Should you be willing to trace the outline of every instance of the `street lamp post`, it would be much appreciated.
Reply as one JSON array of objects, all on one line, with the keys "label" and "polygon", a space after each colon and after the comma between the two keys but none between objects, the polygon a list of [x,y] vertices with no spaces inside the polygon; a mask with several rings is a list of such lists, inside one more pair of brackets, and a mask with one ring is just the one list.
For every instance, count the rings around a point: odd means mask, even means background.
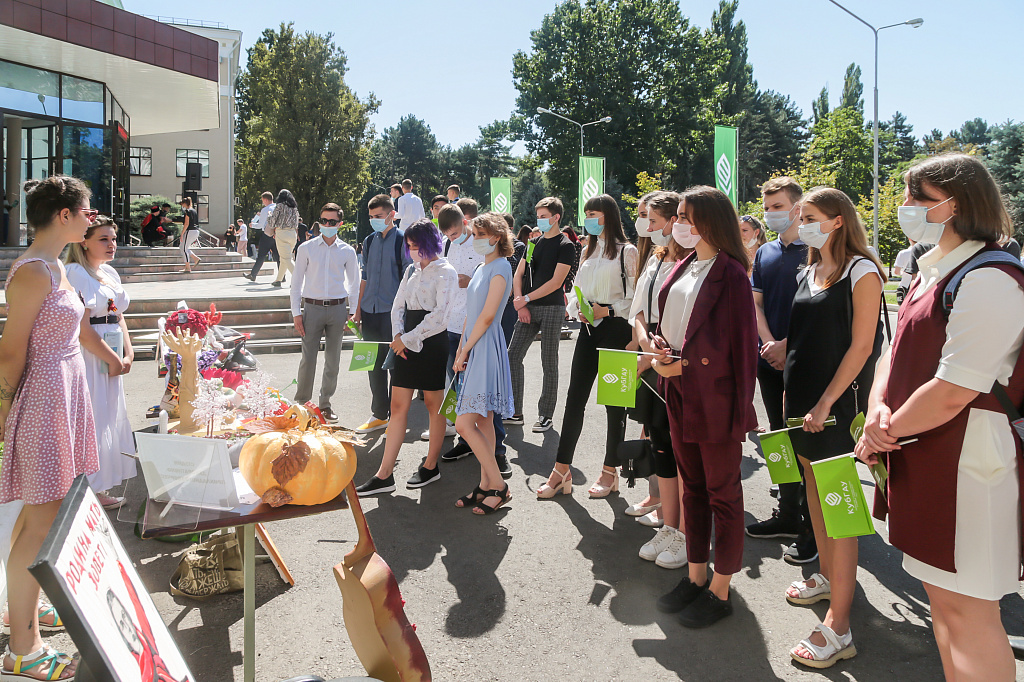
[{"label": "street lamp post", "polygon": [[923,23],[923,19],[917,18],[877,28],[858,16],[835,0],[828,0],[833,4],[871,29],[874,35],[874,77],[873,100],[874,117],[873,122],[873,245],[877,253],[879,242],[878,216],[879,208],[879,128],[878,105],[878,32],[887,28],[908,25],[918,29]]},{"label": "street lamp post", "polygon": [[538,107],[536,110],[538,114],[550,114],[576,125],[580,128],[580,141],[581,147],[580,156],[584,156],[584,127],[602,123],[609,123],[612,119],[609,115],[598,120],[582,124],[563,115],[546,108]]}]

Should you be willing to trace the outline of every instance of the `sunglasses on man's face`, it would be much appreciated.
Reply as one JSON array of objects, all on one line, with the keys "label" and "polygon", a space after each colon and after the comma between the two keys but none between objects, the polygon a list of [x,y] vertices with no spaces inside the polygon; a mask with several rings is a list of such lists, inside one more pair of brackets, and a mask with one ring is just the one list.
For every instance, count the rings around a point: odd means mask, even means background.
[{"label": "sunglasses on man's face", "polygon": [[329,219],[321,218],[319,222],[322,225],[331,227],[339,225],[342,221],[335,219]]}]

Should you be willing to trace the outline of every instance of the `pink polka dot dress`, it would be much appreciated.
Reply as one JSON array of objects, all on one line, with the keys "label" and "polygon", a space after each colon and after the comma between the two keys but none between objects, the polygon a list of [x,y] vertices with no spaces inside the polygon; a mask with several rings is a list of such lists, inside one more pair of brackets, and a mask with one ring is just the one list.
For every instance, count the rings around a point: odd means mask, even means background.
[{"label": "pink polka dot dress", "polygon": [[[79,337],[80,324],[85,309],[76,292],[60,289],[60,277],[48,266],[52,289],[45,299],[30,333],[25,370],[5,425],[5,441],[2,469],[0,473],[0,504],[21,499],[27,504],[41,504],[63,499],[77,475],[95,473],[99,467],[92,409]],[[14,264],[7,278],[7,284],[21,266],[38,259],[26,259]]]}]

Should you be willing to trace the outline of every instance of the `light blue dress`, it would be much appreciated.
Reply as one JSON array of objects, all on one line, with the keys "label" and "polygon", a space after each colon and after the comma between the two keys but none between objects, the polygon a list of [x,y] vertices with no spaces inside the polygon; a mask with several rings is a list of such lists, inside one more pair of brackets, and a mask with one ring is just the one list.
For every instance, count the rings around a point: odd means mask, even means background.
[{"label": "light blue dress", "polygon": [[502,314],[510,293],[512,284],[512,273],[511,266],[506,258],[498,258],[488,264],[483,264],[476,269],[467,290],[467,317],[464,338],[468,339],[485,304],[492,277],[501,276],[505,281],[505,289],[492,323],[470,352],[466,368],[461,377],[461,386],[456,406],[456,414],[475,413],[485,417],[489,411],[506,416],[512,415],[514,411],[510,369],[506,341],[501,326]]}]

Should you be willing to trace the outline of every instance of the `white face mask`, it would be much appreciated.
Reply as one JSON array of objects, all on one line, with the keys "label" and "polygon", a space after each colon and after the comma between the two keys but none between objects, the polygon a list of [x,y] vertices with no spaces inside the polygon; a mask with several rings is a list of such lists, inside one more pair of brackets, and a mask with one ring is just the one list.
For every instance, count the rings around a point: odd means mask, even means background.
[{"label": "white face mask", "polygon": [[637,234],[644,237],[646,233],[650,225],[650,218],[637,217],[634,224]]},{"label": "white face mask", "polygon": [[654,245],[659,247],[663,247],[667,246],[672,238],[672,235],[667,235],[661,230],[650,232],[645,233],[651,240]]},{"label": "white face mask", "polygon": [[[941,223],[931,223],[927,221],[927,214],[930,209],[924,206],[899,206],[898,211],[898,221],[902,231],[910,239],[916,242],[937,245],[945,229],[945,223],[952,219],[952,215]],[[954,197],[950,197],[931,208],[935,208],[951,200]]]},{"label": "white face mask", "polygon": [[769,211],[765,212],[765,223],[768,228],[778,233],[783,233],[791,226],[793,219],[790,215],[791,211]]},{"label": "white face mask", "polygon": [[486,256],[492,253],[496,249],[496,244],[491,244],[488,238],[474,238],[473,243],[473,247],[476,253],[483,256]]},{"label": "white face mask", "polygon": [[757,238],[756,236],[751,238],[751,239],[744,243],[744,246],[748,249],[750,249],[754,247],[757,243]]},{"label": "white face mask", "polygon": [[692,226],[688,224],[684,224],[677,222],[673,224],[672,231],[673,237],[678,244],[684,248],[694,248],[701,238],[700,235],[692,234]]},{"label": "white face mask", "polygon": [[821,222],[804,224],[799,226],[799,237],[807,246],[820,250],[826,243],[830,234],[821,232]]}]

